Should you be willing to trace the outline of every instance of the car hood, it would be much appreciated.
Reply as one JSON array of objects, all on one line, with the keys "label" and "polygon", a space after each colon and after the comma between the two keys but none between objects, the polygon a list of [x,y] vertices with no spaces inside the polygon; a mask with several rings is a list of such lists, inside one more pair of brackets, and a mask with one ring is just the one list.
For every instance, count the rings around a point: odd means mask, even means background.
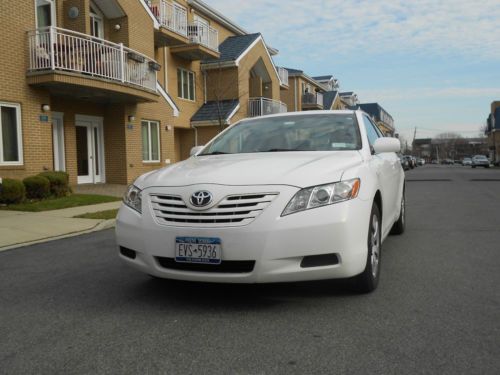
[{"label": "car hood", "polygon": [[339,181],[344,171],[362,162],[362,157],[358,151],[317,152],[286,152],[216,155],[192,157],[186,160],[139,177],[134,184],[142,189],[154,186],[182,186],[198,184],[247,185],[290,185],[298,187],[304,187]]}]

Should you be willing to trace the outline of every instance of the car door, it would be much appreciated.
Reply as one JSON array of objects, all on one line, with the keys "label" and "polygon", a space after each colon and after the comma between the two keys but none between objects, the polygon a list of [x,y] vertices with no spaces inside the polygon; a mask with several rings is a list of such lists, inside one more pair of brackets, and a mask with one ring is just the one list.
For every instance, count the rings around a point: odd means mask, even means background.
[{"label": "car door", "polygon": [[[398,192],[400,169],[399,160],[395,153],[382,153],[378,154],[372,154],[370,161],[370,168],[375,171],[381,187],[383,216],[382,231],[383,234],[387,233],[395,219],[395,215],[399,209],[399,190]],[[372,147],[376,139],[383,137],[382,133],[378,129],[374,123],[365,115],[363,115],[363,121],[366,131],[369,144]]]}]

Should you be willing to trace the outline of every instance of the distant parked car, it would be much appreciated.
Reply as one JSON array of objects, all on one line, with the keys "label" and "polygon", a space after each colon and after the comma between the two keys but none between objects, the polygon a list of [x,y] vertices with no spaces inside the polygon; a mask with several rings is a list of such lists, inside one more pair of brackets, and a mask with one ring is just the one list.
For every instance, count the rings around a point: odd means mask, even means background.
[{"label": "distant parked car", "polygon": [[415,166],[414,162],[412,158],[413,157],[409,155],[405,155],[403,156],[408,163],[410,169],[413,169]]},{"label": "distant parked car", "polygon": [[441,164],[446,165],[450,165],[454,164],[454,161],[451,159],[443,159],[441,162]]},{"label": "distant parked car", "polygon": [[421,158],[419,159],[418,160],[418,165],[421,166],[425,165],[425,160]]},{"label": "distant parked car", "polygon": [[432,161],[431,159],[431,164],[439,164],[438,161],[439,160],[434,159]]},{"label": "distant parked car", "polygon": [[472,159],[472,168],[479,166],[483,167],[488,168],[490,167],[490,163],[487,157],[483,155],[475,155]]},{"label": "distant parked car", "polygon": [[471,166],[472,164],[472,159],[468,157],[465,157],[462,161],[462,165],[465,166]]},{"label": "distant parked car", "polygon": [[410,166],[408,160],[402,155],[397,155],[399,156],[401,165],[404,171],[409,170],[410,168]]}]

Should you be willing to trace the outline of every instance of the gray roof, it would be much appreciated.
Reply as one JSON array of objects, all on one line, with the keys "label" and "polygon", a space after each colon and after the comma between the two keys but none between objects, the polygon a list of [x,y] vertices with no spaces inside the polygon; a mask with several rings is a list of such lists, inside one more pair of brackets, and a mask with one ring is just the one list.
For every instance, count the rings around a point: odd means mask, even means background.
[{"label": "gray roof", "polygon": [[337,91],[328,91],[323,94],[323,108],[327,110],[329,110],[331,107],[338,93]]},{"label": "gray roof", "polygon": [[290,74],[303,74],[304,72],[305,71],[291,68],[285,68],[289,73]]},{"label": "gray roof", "polygon": [[354,92],[342,92],[338,94],[341,96],[350,96],[354,94]]},{"label": "gray roof", "polygon": [[207,122],[212,121],[216,122],[219,121],[219,113],[218,106],[220,109],[220,114],[223,121],[226,122],[229,116],[236,108],[239,104],[239,102],[236,98],[231,100],[209,101],[202,106],[194,115],[191,119],[191,122]]},{"label": "gray roof", "polygon": [[311,77],[315,80],[320,81],[328,81],[332,79],[333,77],[333,75],[324,75],[323,76],[319,76]]},{"label": "gray roof", "polygon": [[211,60],[203,61],[208,63],[217,62],[221,62],[232,61],[237,60],[240,55],[262,34],[259,33],[255,33],[253,34],[249,34],[236,36],[232,36],[225,39],[219,46],[220,58],[216,60]]}]

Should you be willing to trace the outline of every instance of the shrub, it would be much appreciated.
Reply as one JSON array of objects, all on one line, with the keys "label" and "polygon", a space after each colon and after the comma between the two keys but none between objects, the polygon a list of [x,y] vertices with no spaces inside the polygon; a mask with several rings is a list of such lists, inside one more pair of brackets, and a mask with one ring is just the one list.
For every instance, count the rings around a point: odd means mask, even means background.
[{"label": "shrub", "polygon": [[52,171],[48,172],[43,172],[38,175],[44,177],[49,180],[50,186],[50,191],[53,196],[58,197],[62,197],[68,195],[71,191],[69,184],[69,177],[68,173],[60,171]]},{"label": "shrub", "polygon": [[2,184],[0,195],[0,203],[8,204],[12,204],[21,203],[25,198],[26,192],[24,184],[19,180],[4,178]]},{"label": "shrub", "polygon": [[39,176],[34,176],[28,177],[23,180],[23,183],[26,189],[26,195],[28,199],[43,199],[49,197],[51,192],[50,189],[50,184],[49,180],[45,177],[37,175]]}]

